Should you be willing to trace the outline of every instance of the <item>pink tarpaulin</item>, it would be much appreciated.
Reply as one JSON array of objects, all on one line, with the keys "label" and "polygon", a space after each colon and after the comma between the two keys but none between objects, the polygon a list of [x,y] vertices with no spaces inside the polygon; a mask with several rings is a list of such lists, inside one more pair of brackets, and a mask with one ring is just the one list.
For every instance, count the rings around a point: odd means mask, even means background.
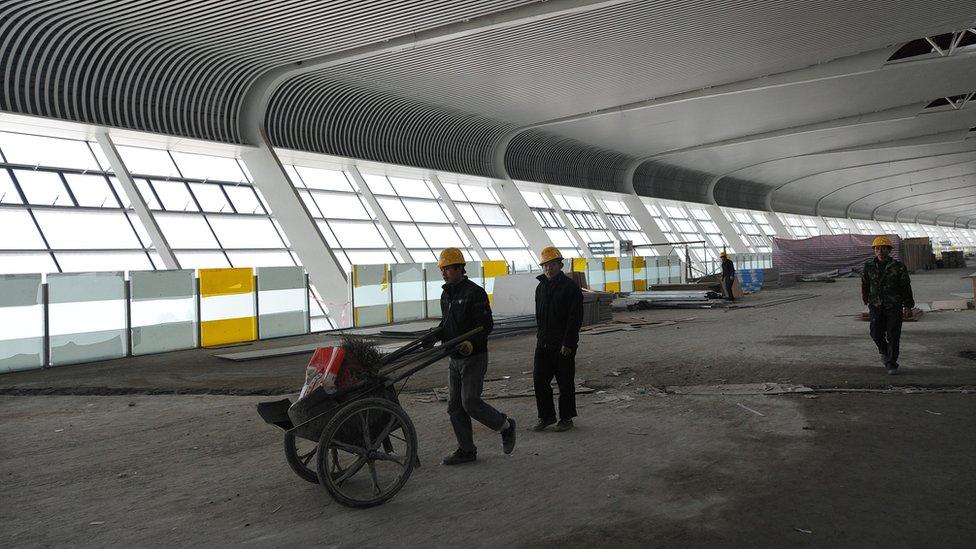
[{"label": "pink tarpaulin", "polygon": [[[862,266],[873,257],[872,242],[877,235],[863,235],[846,234],[842,235],[818,236],[799,240],[772,238],[773,265],[782,274],[806,274],[823,272],[836,269],[842,271],[856,270],[860,271]],[[892,256],[900,261],[901,239],[898,235],[887,235],[893,242]]]}]

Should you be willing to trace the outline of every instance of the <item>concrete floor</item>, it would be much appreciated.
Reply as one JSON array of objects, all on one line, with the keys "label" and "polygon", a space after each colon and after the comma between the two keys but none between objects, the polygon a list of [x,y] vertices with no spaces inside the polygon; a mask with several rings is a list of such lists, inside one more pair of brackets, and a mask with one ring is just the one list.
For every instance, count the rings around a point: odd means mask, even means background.
[{"label": "concrete floor", "polygon": [[[283,461],[280,431],[261,422],[253,408],[265,395],[297,391],[307,355],[240,363],[213,358],[214,351],[197,350],[0,376],[0,542],[0,546],[248,544],[262,546],[308,543],[347,547],[368,545],[591,546],[785,545],[969,546],[976,533],[976,477],[970,471],[976,449],[976,363],[966,352],[976,350],[976,311],[933,313],[904,326],[902,376],[885,376],[864,323],[842,315],[860,312],[858,280],[844,278],[835,283],[812,283],[747,297],[752,305],[806,292],[820,297],[775,306],[734,310],[654,311],[637,314],[649,318],[696,318],[674,326],[583,337],[577,377],[603,393],[581,395],[578,429],[564,434],[525,432],[535,416],[532,398],[495,399],[490,402],[520,420],[519,444],[512,457],[501,454],[496,434],[478,427],[479,463],[451,469],[435,464],[454,446],[443,402],[430,402],[431,389],[445,385],[444,365],[433,365],[410,381],[402,402],[418,428],[422,466],[394,500],[373,510],[355,511],[336,505],[322,489],[298,479]],[[490,375],[496,392],[528,386],[532,337],[521,336],[492,341]],[[762,382],[804,384],[820,391],[794,395],[685,396],[656,392],[661,387]],[[947,299],[972,287],[959,270],[914,275],[916,300]],[[287,345],[322,337],[309,336],[259,344]]]}]

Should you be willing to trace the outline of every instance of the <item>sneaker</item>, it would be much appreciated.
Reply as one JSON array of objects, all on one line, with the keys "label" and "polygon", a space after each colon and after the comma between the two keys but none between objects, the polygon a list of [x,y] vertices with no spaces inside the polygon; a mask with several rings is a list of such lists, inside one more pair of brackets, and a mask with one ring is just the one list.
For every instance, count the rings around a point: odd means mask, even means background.
[{"label": "sneaker", "polygon": [[554,429],[554,431],[559,432],[567,431],[573,428],[574,424],[572,419],[567,419],[565,420],[560,420]]},{"label": "sneaker", "polygon": [[896,375],[897,373],[897,368],[895,367],[887,367],[886,370],[888,375]]},{"label": "sneaker", "polygon": [[539,419],[536,425],[532,427],[532,431],[540,432],[546,429],[547,427],[556,423],[556,419]]},{"label": "sneaker", "polygon": [[450,455],[443,458],[442,464],[447,466],[454,465],[476,461],[477,457],[476,451],[469,452],[459,449]]},{"label": "sneaker", "polygon": [[516,424],[514,419],[508,418],[508,427],[502,430],[501,434],[503,450],[505,454],[510,454],[513,452],[516,442]]}]

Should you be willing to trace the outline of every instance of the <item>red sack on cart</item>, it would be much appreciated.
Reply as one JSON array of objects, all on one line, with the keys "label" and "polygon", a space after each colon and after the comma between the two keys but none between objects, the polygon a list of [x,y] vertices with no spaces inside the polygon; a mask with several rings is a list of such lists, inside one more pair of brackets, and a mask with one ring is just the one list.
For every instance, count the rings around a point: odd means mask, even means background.
[{"label": "red sack on cart", "polygon": [[345,355],[345,350],[341,347],[324,347],[316,349],[307,366],[305,382],[299,396],[299,400],[321,386],[327,393],[335,393],[337,386],[337,382]]}]

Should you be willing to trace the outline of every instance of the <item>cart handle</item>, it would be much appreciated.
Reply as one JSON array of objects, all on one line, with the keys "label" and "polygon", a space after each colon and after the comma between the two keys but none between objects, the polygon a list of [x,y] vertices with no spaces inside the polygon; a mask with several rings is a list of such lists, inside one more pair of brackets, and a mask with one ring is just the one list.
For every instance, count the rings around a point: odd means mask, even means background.
[{"label": "cart handle", "polygon": [[428,339],[437,334],[443,329],[439,326],[434,328],[433,328],[419,338],[412,341],[406,345],[390,353],[382,358],[380,365],[384,366],[414,351],[425,343]]},{"label": "cart handle", "polygon": [[[449,355],[454,352],[459,344],[473,336],[483,331],[483,327],[479,326],[446,342],[443,343],[431,357],[425,359],[416,365],[395,377],[390,378],[384,383],[388,386],[392,385],[412,375],[418,371]],[[384,376],[397,369],[394,369],[383,373]]]}]

